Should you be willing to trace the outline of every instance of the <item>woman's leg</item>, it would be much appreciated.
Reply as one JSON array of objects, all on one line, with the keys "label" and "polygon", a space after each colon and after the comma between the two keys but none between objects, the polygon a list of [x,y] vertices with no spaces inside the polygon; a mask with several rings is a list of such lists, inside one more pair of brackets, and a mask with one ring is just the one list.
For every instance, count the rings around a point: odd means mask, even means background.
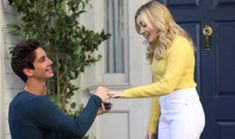
[{"label": "woman's leg", "polygon": [[165,121],[160,119],[158,129],[158,136],[156,136],[156,139],[170,139],[170,128],[169,124]]},{"label": "woman's leg", "polygon": [[199,139],[201,134],[201,132],[202,130],[197,128],[196,126],[195,128],[195,123],[192,122],[188,120],[175,120],[171,123],[170,130],[170,139]]},{"label": "woman's leg", "polygon": [[[165,121],[167,121],[163,127],[168,127],[167,130],[169,138],[170,139],[199,139],[204,127],[205,121],[204,113],[200,102],[197,93],[195,89],[181,89],[183,90],[178,90],[173,92],[169,95],[165,97],[164,113]],[[162,134],[159,127],[159,134],[165,136],[166,131],[162,129]],[[165,139],[163,138],[158,138],[161,139]],[[161,128],[164,129],[166,128]]]}]

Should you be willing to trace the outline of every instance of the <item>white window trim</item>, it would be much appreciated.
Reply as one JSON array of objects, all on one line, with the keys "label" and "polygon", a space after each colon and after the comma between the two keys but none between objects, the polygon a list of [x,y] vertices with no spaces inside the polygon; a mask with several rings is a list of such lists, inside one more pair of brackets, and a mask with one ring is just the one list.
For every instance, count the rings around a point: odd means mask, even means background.
[{"label": "white window trim", "polygon": [[[125,58],[123,62],[124,69],[123,73],[104,73],[104,81],[107,82],[114,84],[125,84],[129,83],[129,48],[129,4],[129,0],[123,0],[123,14],[124,12],[123,18],[124,26],[123,30],[124,36],[123,35],[124,39],[125,37],[123,46],[124,50],[124,53],[122,54],[124,57]],[[107,8],[107,3],[104,3],[104,13],[110,12],[105,8]],[[110,58],[112,62],[113,61],[113,57],[109,57],[109,60]],[[107,63],[107,58],[105,57],[106,59],[104,59],[105,61],[105,63]],[[114,34],[113,34],[114,36],[112,37],[115,37],[115,34],[117,32],[113,32]],[[109,47],[110,44],[109,43],[107,47],[106,45],[106,48]],[[106,23],[105,19],[103,19],[105,23]],[[108,18],[110,17],[106,17],[104,18]],[[116,28],[115,26],[112,27]],[[118,3],[113,3],[116,4]],[[106,1],[108,0],[104,0]],[[117,2],[116,0],[115,2]],[[115,12],[117,12],[116,10]],[[107,26],[106,24],[105,26]]]},{"label": "white window trim", "polygon": [[[129,40],[128,44],[129,48],[128,55],[128,79],[121,77],[126,75],[114,74],[105,74],[105,59],[106,57],[103,57],[102,60],[95,65],[94,74],[95,85],[103,84],[104,85],[122,85],[133,86],[138,85],[143,83],[143,78],[138,78],[141,77],[145,77],[145,72],[146,68],[148,70],[145,65],[147,65],[146,63],[145,53],[142,52],[144,52],[146,48],[141,46],[143,46],[143,37],[142,37],[136,33],[134,21],[134,16],[136,11],[142,4],[147,2],[147,0],[140,1],[138,2],[130,0],[127,1],[128,5],[128,28],[129,32],[128,36]],[[94,15],[94,30],[96,31],[100,31],[105,28],[104,17],[105,19],[104,11],[104,7],[105,5],[104,0],[99,1],[95,0],[94,0],[92,4],[93,5]],[[97,52],[103,56],[105,56],[105,48],[103,43],[99,48],[101,49]],[[120,77],[123,78],[120,83]],[[140,77],[135,77],[138,75]]]},{"label": "white window trim", "polygon": [[[105,66],[106,60],[105,49],[105,45],[104,43],[98,48],[100,48],[98,52],[100,54],[103,56],[102,60],[96,64],[94,73],[97,78],[94,80],[96,80],[95,84],[112,85],[128,85],[129,83],[129,77],[128,73],[129,69],[127,68],[125,68],[125,73],[113,73],[115,74],[109,73],[105,73]],[[94,0],[92,4],[93,5],[94,15],[95,20],[94,18],[95,23],[94,28],[95,31],[100,31],[103,29],[105,29],[105,6],[105,2],[104,0],[98,1]],[[125,5],[128,6],[128,1],[125,0]],[[124,17],[127,18],[129,17]],[[104,10],[101,10],[102,9]],[[128,67],[128,64],[127,65]],[[100,77],[97,77],[98,76]]]}]

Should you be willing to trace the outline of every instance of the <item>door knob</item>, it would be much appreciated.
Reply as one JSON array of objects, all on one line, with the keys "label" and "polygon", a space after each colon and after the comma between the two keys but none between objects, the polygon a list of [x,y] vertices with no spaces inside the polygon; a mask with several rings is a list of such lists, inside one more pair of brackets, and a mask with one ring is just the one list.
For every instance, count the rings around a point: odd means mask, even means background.
[{"label": "door knob", "polygon": [[213,31],[212,27],[211,27],[208,25],[207,25],[203,28],[202,32],[204,36],[205,42],[205,50],[210,50],[211,48],[210,44],[209,43],[209,37],[212,35]]}]

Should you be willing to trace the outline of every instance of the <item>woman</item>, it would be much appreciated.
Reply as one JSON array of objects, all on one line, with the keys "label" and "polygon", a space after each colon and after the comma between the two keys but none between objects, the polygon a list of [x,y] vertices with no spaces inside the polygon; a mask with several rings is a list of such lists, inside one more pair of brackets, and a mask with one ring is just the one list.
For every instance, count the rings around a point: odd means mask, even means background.
[{"label": "woman", "polygon": [[[110,95],[115,98],[131,98],[152,97],[151,116],[150,116],[148,132],[146,138],[151,139],[157,138],[160,139],[199,139],[205,124],[204,112],[199,99],[196,89],[195,90],[196,84],[194,80],[194,69],[195,63],[193,42],[184,29],[177,25],[168,9],[161,3],[154,1],[150,1],[139,8],[136,13],[135,18],[136,31],[144,37],[148,46],[146,55],[151,65],[151,68],[154,79],[154,83],[147,85],[128,89],[123,92],[125,93],[110,92]],[[156,135],[158,132],[158,138]]]}]

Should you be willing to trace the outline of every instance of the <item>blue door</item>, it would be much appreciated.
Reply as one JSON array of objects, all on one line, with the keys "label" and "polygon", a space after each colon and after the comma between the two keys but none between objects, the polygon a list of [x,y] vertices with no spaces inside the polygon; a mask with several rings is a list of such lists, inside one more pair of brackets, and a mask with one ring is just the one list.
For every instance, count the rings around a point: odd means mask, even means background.
[{"label": "blue door", "polygon": [[188,31],[190,35],[193,39],[197,47],[196,56],[196,69],[195,77],[198,84],[197,88],[206,114],[206,125],[201,139],[235,139],[235,0],[159,0],[163,3],[170,9],[177,22]]}]

